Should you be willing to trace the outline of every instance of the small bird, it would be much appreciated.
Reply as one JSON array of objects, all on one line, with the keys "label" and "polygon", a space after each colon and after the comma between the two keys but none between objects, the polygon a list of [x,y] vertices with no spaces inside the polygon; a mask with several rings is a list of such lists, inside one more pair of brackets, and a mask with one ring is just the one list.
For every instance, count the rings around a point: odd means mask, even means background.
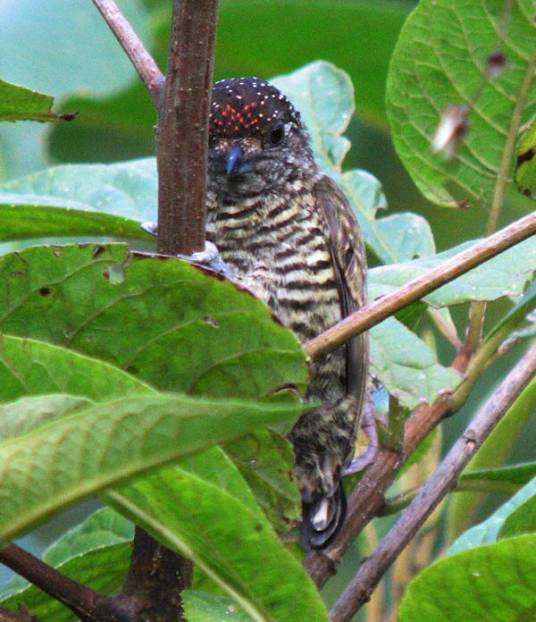
[{"label": "small bird", "polygon": [[[247,77],[221,80],[213,86],[209,124],[209,156],[207,202],[207,241],[205,251],[184,258],[208,265],[244,286],[265,302],[284,325],[293,330],[302,342],[311,339],[365,304],[366,257],[356,218],[345,196],[332,180],[320,172],[313,156],[307,132],[299,113],[277,88],[262,79]],[[363,333],[338,349],[312,362],[306,398],[321,403],[321,407],[301,417],[288,436],[294,445],[295,463],[294,471],[302,497],[301,545],[307,550],[323,548],[331,541],[344,520],[346,504],[341,478],[343,470],[351,462],[366,392],[368,357],[368,339]],[[154,227],[150,225],[145,228],[154,234]]]},{"label": "small bird", "polygon": [[[234,277],[265,301],[282,323],[294,331],[304,343],[365,304],[366,257],[356,218],[345,196],[331,179],[320,172],[313,156],[307,132],[299,113],[278,89],[261,78],[226,78],[213,86],[209,124],[209,168],[207,202],[207,240],[215,244],[223,261]],[[310,364],[311,379],[306,398],[323,403],[320,408],[303,416],[290,433],[295,455],[295,473],[302,496],[303,516],[300,541],[306,550],[323,548],[331,541],[344,519],[346,507],[341,481],[342,470],[351,461],[365,396],[368,359],[368,341],[364,334]]]}]

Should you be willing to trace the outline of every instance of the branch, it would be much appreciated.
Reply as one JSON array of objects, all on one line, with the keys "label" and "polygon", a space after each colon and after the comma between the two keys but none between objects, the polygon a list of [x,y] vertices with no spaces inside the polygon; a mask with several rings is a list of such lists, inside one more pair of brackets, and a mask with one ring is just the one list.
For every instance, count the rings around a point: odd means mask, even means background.
[{"label": "branch", "polygon": [[205,232],[205,211],[208,150],[208,125],[218,0],[174,0],[172,33],[169,55],[168,72],[158,126],[159,221],[158,250],[162,253],[175,255],[179,253],[189,255],[204,248]]},{"label": "branch", "polygon": [[536,212],[533,212],[446,261],[417,278],[409,282],[405,286],[370,303],[305,344],[305,350],[313,360],[323,354],[334,350],[354,336],[372,327],[391,315],[484,262],[536,233]]},{"label": "branch", "polygon": [[156,107],[158,107],[165,79],[158,66],[118,7],[114,0],[92,0],[132,63],[147,88]]},{"label": "branch", "polygon": [[331,611],[331,621],[336,622],[348,622],[359,608],[367,601],[378,582],[386,572],[392,562],[416,533],[444,497],[455,484],[459,475],[474,454],[508,410],[536,372],[536,343],[527,352],[496,389],[477,414],[464,433],[455,443],[430,480],[424,485],[419,493],[385,537],[373,554],[364,561],[360,568],[337,601]]},{"label": "branch", "polygon": [[193,568],[191,563],[180,556],[161,545],[140,528],[136,528],[131,565],[121,594],[117,597],[119,601],[129,603],[135,600],[137,617],[133,619],[151,620],[151,622],[166,622],[183,619],[182,600],[181,593],[191,584]]},{"label": "branch", "polygon": [[[12,543],[0,551],[0,562],[7,566],[46,593],[62,603],[72,611],[84,622],[113,622],[120,612],[113,605],[108,597],[97,592],[63,575],[56,570]],[[134,621],[136,618],[120,618]],[[21,622],[24,618],[19,617],[17,621]],[[13,622],[18,618],[12,618]],[[7,616],[6,621],[11,619]]]}]

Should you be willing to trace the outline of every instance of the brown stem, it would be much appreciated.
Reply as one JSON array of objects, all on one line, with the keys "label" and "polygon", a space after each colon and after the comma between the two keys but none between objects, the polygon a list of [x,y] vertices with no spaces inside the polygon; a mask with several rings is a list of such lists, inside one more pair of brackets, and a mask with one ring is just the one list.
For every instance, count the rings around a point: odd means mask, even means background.
[{"label": "brown stem", "polygon": [[[394,480],[400,467],[417,446],[451,409],[447,397],[437,399],[434,404],[420,407],[407,420],[404,433],[404,446],[402,454],[386,447],[381,447],[373,463],[367,470],[348,499],[348,515],[333,543],[321,552],[310,553],[305,560],[306,568],[316,584],[320,587],[335,573],[337,564],[346,550],[350,547],[356,536],[380,511],[384,503],[384,495]],[[463,373],[468,360],[460,353],[454,361],[452,367]]]},{"label": "brown stem", "polygon": [[169,66],[159,120],[158,127],[159,219],[158,252],[175,255],[180,253],[188,255],[204,249],[205,231],[205,212],[208,147],[208,124],[218,1],[214,0],[174,0],[172,33],[169,54]]},{"label": "brown stem", "polygon": [[161,93],[165,79],[158,66],[118,7],[114,0],[92,0],[132,63],[147,88],[156,107],[158,107]]},{"label": "brown stem", "polygon": [[344,319],[320,335],[305,344],[305,349],[311,358],[316,358],[323,354],[334,350],[354,336],[372,327],[402,308],[412,303],[466,272],[536,233],[536,211],[522,218],[464,251],[463,251],[417,278],[411,281],[401,288],[374,301]]},{"label": "brown stem", "polygon": [[135,534],[131,564],[122,591],[117,600],[122,603],[135,603],[137,619],[149,620],[153,622],[167,622],[171,620],[178,622],[183,619],[182,598],[182,592],[191,584],[193,569],[192,563],[161,545],[143,530],[137,527]]},{"label": "brown stem", "polygon": [[367,601],[378,582],[386,572],[392,562],[412,538],[444,497],[456,483],[458,477],[468,462],[536,373],[536,343],[527,352],[496,389],[477,414],[463,434],[454,444],[445,458],[432,476],[382,541],[372,555],[366,559],[337,601],[331,611],[331,622],[348,622],[359,608]]},{"label": "brown stem", "polygon": [[73,580],[66,577],[53,568],[12,543],[0,551],[0,562],[5,565],[60,602],[70,609],[84,622],[105,622],[134,621],[134,618],[122,617],[120,612],[115,610],[115,606],[110,608],[110,599]]}]

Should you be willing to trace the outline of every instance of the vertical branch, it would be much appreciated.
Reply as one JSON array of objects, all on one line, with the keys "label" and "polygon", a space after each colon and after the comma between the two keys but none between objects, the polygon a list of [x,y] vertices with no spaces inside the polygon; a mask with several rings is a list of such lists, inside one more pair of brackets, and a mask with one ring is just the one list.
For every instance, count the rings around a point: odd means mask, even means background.
[{"label": "vertical branch", "polygon": [[191,254],[204,249],[206,184],[208,149],[208,123],[218,0],[173,0],[173,19],[167,78],[158,124],[158,151],[157,156],[159,180],[159,222],[158,251],[167,254]]}]

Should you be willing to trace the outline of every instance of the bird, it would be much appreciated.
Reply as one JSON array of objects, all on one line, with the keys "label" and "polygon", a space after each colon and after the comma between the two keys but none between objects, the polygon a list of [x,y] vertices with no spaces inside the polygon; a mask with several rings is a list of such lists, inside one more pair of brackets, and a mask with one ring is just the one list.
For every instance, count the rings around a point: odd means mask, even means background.
[{"label": "bird", "polygon": [[[206,250],[184,258],[212,267],[243,286],[265,302],[280,322],[292,330],[303,344],[365,304],[366,276],[366,255],[356,217],[346,197],[333,180],[321,172],[314,158],[308,133],[299,112],[282,92],[269,82],[254,76],[220,80],[212,86],[210,113],[206,213]],[[361,334],[333,352],[323,355],[310,363],[310,379],[305,398],[322,405],[298,419],[289,435],[294,451],[294,475],[301,493],[302,515],[300,542],[305,551],[322,549],[332,541],[345,519],[346,502],[342,485],[342,472],[352,459],[366,392],[368,357],[367,334]]]}]

